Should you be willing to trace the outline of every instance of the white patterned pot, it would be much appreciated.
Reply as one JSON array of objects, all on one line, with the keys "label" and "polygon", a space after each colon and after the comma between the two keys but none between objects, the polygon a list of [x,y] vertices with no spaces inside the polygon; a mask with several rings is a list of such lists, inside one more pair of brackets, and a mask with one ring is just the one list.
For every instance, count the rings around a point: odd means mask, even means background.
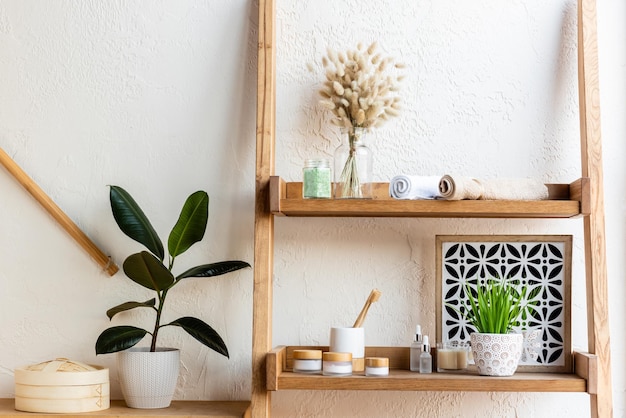
[{"label": "white patterned pot", "polygon": [[150,352],[148,347],[135,347],[117,353],[117,368],[122,392],[127,406],[131,408],[151,409],[169,407],[176,388],[179,372],[180,350],[171,348],[157,348],[155,352]]},{"label": "white patterned pot", "polygon": [[514,374],[517,368],[522,353],[523,343],[523,334],[500,334],[472,333],[470,336],[471,342],[471,346],[476,366],[480,375],[491,376],[510,376]]}]

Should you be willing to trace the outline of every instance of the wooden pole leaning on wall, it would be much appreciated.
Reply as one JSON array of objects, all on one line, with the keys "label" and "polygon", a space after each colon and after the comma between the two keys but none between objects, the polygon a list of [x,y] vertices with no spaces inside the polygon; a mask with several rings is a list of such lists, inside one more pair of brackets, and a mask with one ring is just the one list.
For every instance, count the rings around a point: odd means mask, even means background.
[{"label": "wooden pole leaning on wall", "polygon": [[93,243],[89,238],[55,203],[14,161],[1,147],[0,150],[0,162],[7,170],[43,207],[70,235],[111,277],[119,270],[118,266]]}]

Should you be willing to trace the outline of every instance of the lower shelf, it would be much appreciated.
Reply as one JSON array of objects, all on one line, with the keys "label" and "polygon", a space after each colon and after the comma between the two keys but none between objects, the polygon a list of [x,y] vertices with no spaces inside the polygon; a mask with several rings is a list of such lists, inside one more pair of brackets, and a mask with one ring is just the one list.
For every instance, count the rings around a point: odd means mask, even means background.
[{"label": "lower shelf", "polygon": [[323,376],[319,374],[310,375],[291,372],[293,349],[310,349],[315,348],[328,351],[328,347],[312,347],[280,346],[267,354],[267,390],[371,390],[410,391],[457,391],[510,392],[592,392],[592,387],[587,383],[594,380],[594,356],[578,353],[574,356],[580,359],[576,368],[578,374],[570,373],[518,373],[509,377],[489,377],[470,372],[457,374],[445,373],[420,374],[408,370],[409,349],[402,347],[366,347],[366,356],[388,357],[390,361],[390,372],[388,376],[380,377],[366,377],[363,373],[340,377]]},{"label": "lower shelf", "polygon": [[62,416],[67,418],[92,416],[113,418],[124,417],[155,417],[186,418],[233,418],[250,417],[250,401],[173,401],[169,408],[159,409],[136,409],[128,408],[123,401],[111,401],[111,407],[107,410],[89,413],[63,414],[49,414],[22,412],[14,409],[14,399],[0,399],[0,417],[7,418],[19,417],[52,416]]}]

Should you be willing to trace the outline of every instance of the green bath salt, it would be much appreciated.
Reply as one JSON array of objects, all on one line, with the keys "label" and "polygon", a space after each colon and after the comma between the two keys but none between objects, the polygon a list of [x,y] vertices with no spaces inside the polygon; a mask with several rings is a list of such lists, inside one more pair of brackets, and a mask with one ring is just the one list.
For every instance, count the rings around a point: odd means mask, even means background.
[{"label": "green bath salt", "polygon": [[303,198],[331,198],[331,171],[328,159],[306,159],[303,171]]}]

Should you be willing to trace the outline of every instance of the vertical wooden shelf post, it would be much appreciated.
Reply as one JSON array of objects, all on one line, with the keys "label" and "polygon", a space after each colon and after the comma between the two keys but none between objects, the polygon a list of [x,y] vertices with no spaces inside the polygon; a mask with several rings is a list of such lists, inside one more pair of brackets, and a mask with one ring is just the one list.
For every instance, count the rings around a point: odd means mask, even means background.
[{"label": "vertical wooden shelf post", "polygon": [[257,101],[256,163],[254,258],[253,323],[252,372],[252,387],[251,408],[253,417],[266,417],[270,415],[270,393],[266,388],[266,376],[265,367],[266,355],[270,351],[272,342],[272,311],[274,232],[274,217],[269,208],[269,187],[270,177],[274,174],[275,116],[275,36],[274,19],[275,13],[273,0],[259,0],[258,59]]},{"label": "vertical wooden shelf post", "polygon": [[600,121],[598,56],[597,47],[596,0],[578,0],[578,69],[579,91],[581,156],[582,177],[590,177],[590,213],[584,217],[584,237],[587,305],[588,337],[589,352],[598,356],[597,394],[591,394],[591,417],[612,417],[612,392],[610,362],[610,345],[609,330],[604,209],[602,155]]}]

